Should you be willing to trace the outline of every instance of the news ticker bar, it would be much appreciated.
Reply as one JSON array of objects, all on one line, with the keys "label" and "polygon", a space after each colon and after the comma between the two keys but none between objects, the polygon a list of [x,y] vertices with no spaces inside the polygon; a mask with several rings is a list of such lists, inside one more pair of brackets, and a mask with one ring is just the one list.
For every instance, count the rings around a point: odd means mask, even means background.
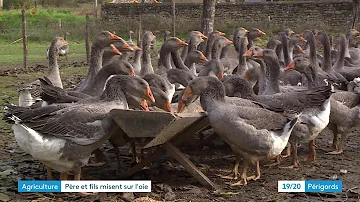
[{"label": "news ticker bar", "polygon": [[340,180],[304,180],[300,181],[278,181],[278,192],[342,192],[342,181]]},{"label": "news ticker bar", "polygon": [[[78,181],[72,180],[66,181],[62,181],[28,180],[19,180],[18,183],[18,192],[151,192],[151,180],[134,180],[94,181],[90,181],[84,180]],[[278,181],[278,192],[342,192],[342,180],[303,180],[301,181]]]},{"label": "news ticker bar", "polygon": [[97,181],[89,181],[83,180],[77,181],[73,180],[65,181],[60,181],[30,180],[19,180],[18,183],[18,192],[151,192],[151,180],[131,180]]}]

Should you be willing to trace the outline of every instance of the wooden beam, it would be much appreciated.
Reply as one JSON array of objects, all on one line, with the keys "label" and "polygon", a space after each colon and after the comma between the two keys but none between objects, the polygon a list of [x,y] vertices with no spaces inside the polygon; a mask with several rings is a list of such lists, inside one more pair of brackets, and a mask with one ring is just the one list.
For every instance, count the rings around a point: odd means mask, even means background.
[{"label": "wooden beam", "polygon": [[216,190],[218,189],[218,186],[215,184],[197,168],[179,149],[172,144],[168,142],[164,144],[164,148],[165,148],[168,154],[169,154],[179,162],[185,169],[187,171],[196,179],[203,185],[209,188]]},{"label": "wooden beam", "polygon": [[149,155],[144,159],[142,160],[137,164],[136,165],[129,168],[123,173],[119,176],[122,178],[127,178],[140,171],[146,166],[151,164],[154,160],[159,159],[162,154],[164,153],[164,149],[162,148],[160,148],[153,153]]}]

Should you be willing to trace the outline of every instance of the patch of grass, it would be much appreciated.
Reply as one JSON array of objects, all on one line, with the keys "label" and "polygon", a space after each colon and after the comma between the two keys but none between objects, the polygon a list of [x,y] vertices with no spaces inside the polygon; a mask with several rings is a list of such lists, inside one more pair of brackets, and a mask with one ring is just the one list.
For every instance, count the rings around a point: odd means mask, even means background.
[{"label": "patch of grass", "polygon": [[[22,40],[16,43],[11,45],[1,40],[0,45],[0,71],[9,69],[18,68],[23,68],[23,47]],[[46,55],[47,47],[50,45],[51,41],[50,39],[47,43],[43,42],[44,43],[40,43],[30,42],[28,45],[28,60],[29,66],[43,65],[48,66],[48,60],[46,59]],[[65,56],[58,60],[59,65],[67,65],[73,63],[73,62],[84,61],[86,60],[86,56],[85,43],[79,43],[74,41],[68,40],[69,45],[69,49],[68,60],[65,60]]]},{"label": "patch of grass", "polygon": [[[47,41],[51,40],[54,36],[63,36],[64,32],[68,32],[72,35],[68,37],[75,41],[79,41],[84,40],[85,26],[85,13],[81,13],[81,15],[78,13],[68,9],[57,9],[49,8],[47,9],[39,8],[36,10],[26,10],[27,20],[27,34],[29,35],[28,40],[34,42],[34,41],[38,42]],[[9,42],[14,41],[22,37],[22,29],[21,10],[11,10],[7,11],[3,11],[0,16],[0,39]],[[93,17],[90,17],[91,23],[91,28],[92,34],[96,29]],[[61,22],[61,32],[58,27],[58,22],[60,18]]]}]

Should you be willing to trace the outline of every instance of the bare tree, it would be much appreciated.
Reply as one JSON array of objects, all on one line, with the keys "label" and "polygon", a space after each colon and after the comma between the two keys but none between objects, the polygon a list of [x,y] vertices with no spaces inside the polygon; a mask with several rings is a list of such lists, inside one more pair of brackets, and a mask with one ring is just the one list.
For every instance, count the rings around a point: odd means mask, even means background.
[{"label": "bare tree", "polygon": [[354,5],[353,16],[352,29],[353,29],[355,28],[358,16],[358,12],[360,3],[360,0],[353,0]]},{"label": "bare tree", "polygon": [[0,10],[4,9],[3,8],[3,0],[0,0]]},{"label": "bare tree", "polygon": [[205,36],[206,35],[207,35],[213,31],[214,27],[215,8],[216,0],[203,0],[203,12],[201,22],[201,30]]}]

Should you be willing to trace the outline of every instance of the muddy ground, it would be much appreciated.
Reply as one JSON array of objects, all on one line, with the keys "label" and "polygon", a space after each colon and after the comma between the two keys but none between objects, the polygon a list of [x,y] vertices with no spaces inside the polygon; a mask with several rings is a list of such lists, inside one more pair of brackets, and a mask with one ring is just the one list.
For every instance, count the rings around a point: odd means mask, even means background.
[{"label": "muddy ground", "polygon": [[[328,155],[318,148],[327,148],[331,145],[332,134],[328,132],[321,134],[317,140],[317,160],[312,164],[305,164],[308,152],[304,144],[299,149],[299,153],[301,164],[300,168],[290,169],[268,168],[261,165],[262,176],[257,182],[250,181],[247,186],[233,187],[228,185],[226,180],[221,179],[216,175],[230,173],[235,160],[228,145],[218,138],[211,145],[199,148],[200,143],[190,147],[180,147],[182,151],[189,155],[193,163],[199,168],[214,182],[222,189],[218,192],[214,192],[203,187],[173,159],[169,159],[166,154],[146,168],[128,179],[145,180],[152,179],[152,193],[102,193],[92,196],[83,197],[76,194],[64,193],[17,193],[17,180],[46,179],[46,171],[42,164],[21,150],[18,146],[9,127],[1,127],[0,132],[0,201],[132,201],[241,201],[297,201],[301,202],[308,201],[360,201],[360,136],[358,131],[354,131],[347,139],[344,153],[339,155]],[[343,181],[343,192],[322,194],[316,193],[277,193],[277,180],[304,180],[306,179],[339,179]],[[114,152],[110,145],[106,144],[103,149],[108,157],[108,164],[98,167],[85,167],[84,171],[89,179],[116,180],[116,166]],[[122,167],[126,168],[132,159],[127,146],[120,149]],[[289,159],[284,159],[281,164],[290,164]],[[249,174],[254,173],[254,168],[252,167]],[[56,172],[55,177],[59,176]]]}]

